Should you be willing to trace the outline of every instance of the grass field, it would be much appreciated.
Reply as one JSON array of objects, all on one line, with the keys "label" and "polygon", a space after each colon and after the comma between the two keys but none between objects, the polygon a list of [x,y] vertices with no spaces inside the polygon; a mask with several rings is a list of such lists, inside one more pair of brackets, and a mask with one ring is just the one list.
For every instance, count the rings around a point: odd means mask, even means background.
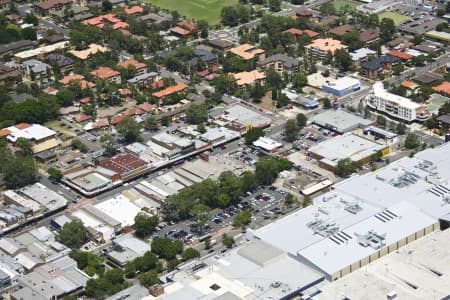
[{"label": "grass field", "polygon": [[393,12],[388,12],[388,11],[378,14],[380,22],[383,18],[391,18],[394,22],[396,26],[397,26],[404,21],[405,21],[411,18],[408,16]]},{"label": "grass field", "polygon": [[238,0],[171,0],[145,0],[148,2],[163,9],[167,9],[171,11],[175,10],[179,12],[181,16],[186,16],[188,19],[205,20],[210,24],[215,24],[219,23],[220,19],[221,9],[226,6],[234,5],[238,3]]},{"label": "grass field", "polygon": [[348,6],[352,9],[354,9],[359,5],[360,5],[359,3],[348,0],[334,0],[333,3],[335,8],[338,13],[343,7]]}]

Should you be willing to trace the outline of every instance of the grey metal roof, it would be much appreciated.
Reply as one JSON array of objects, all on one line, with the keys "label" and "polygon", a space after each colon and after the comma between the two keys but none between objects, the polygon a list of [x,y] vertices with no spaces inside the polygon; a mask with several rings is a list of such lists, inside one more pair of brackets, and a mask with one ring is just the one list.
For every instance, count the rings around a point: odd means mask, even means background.
[{"label": "grey metal roof", "polygon": [[391,64],[400,62],[400,60],[398,57],[387,55],[383,55],[376,59],[369,61],[368,61],[361,63],[361,67],[364,69],[371,70],[377,70],[382,67],[386,64]]},{"label": "grey metal roof", "polygon": [[256,64],[259,66],[265,66],[265,65],[279,61],[282,62],[285,67],[291,68],[299,65],[299,60],[295,58],[282,54],[276,54],[274,55],[257,62]]},{"label": "grey metal roof", "polygon": [[28,40],[18,40],[20,41],[13,42],[6,44],[0,45],[0,54],[6,53],[7,52],[17,50],[26,47],[30,47],[36,44],[34,41]]}]

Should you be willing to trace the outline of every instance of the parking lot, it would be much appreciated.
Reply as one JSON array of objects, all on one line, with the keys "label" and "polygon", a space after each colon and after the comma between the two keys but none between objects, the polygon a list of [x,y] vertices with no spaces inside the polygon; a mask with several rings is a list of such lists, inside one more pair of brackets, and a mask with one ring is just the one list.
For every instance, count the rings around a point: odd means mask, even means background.
[{"label": "parking lot", "polygon": [[232,225],[234,216],[243,210],[248,210],[252,212],[252,223],[248,226],[252,228],[263,226],[264,221],[276,218],[287,211],[283,204],[287,193],[272,186],[270,187],[259,187],[252,193],[248,192],[237,205],[233,205],[223,210],[217,209],[212,211],[202,230],[198,232],[191,221],[186,221],[175,224],[169,224],[162,222],[157,231],[151,238],[168,237],[174,239],[182,240],[187,246],[204,240],[206,236],[210,235],[224,228]]}]

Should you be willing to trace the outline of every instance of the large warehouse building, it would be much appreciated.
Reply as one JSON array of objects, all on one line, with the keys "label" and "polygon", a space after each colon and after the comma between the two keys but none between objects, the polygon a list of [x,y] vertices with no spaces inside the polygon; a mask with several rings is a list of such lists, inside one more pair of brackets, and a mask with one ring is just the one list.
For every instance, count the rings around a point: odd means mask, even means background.
[{"label": "large warehouse building", "polygon": [[360,81],[354,78],[348,77],[343,77],[334,81],[328,82],[324,85],[322,87],[323,91],[334,95],[339,97],[344,96],[352,92],[360,89],[361,85],[360,86]]},{"label": "large warehouse building", "polygon": [[439,147],[423,151],[410,158],[403,158],[381,169],[364,175],[354,176],[334,186],[332,191],[314,199],[313,205],[259,229],[248,231],[247,238],[262,240],[286,252],[315,270],[320,272],[330,281],[336,280],[390,253],[394,253],[402,247],[437,230],[447,229],[450,225],[450,159],[447,154],[450,150],[450,144],[448,143]]}]

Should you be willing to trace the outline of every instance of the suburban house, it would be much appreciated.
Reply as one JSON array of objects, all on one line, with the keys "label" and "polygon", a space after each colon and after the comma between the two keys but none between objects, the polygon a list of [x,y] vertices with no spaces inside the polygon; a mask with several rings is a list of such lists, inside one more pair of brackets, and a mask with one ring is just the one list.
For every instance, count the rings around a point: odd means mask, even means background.
[{"label": "suburban house", "polygon": [[8,82],[17,82],[21,80],[21,75],[20,71],[10,67],[3,64],[0,64],[0,84],[4,84]]},{"label": "suburban house", "polygon": [[50,0],[42,2],[37,2],[33,3],[35,11],[41,15],[46,15],[52,10],[57,10],[70,9],[74,3],[74,1],[72,0]]},{"label": "suburban house", "polygon": [[68,75],[58,81],[58,82],[64,86],[68,86],[71,82],[79,82],[80,86],[81,89],[91,88],[89,89],[95,88],[96,84],[88,81],[87,81],[83,75],[75,74],[73,75]]},{"label": "suburban house", "polygon": [[72,70],[73,65],[74,61],[73,59],[65,56],[58,53],[52,53],[48,55],[47,55],[44,60],[49,64],[57,67],[63,72],[69,71]]},{"label": "suburban house", "polygon": [[300,29],[295,28],[291,28],[282,32],[284,33],[288,33],[294,35],[296,39],[297,38],[302,35],[305,34],[310,38],[312,39],[316,38],[320,36],[320,33],[307,29],[302,30]]},{"label": "suburban house", "polygon": [[106,80],[111,83],[115,83],[120,84],[121,82],[121,77],[119,72],[110,68],[111,67],[101,67],[89,73],[99,79],[103,79]]},{"label": "suburban house", "polygon": [[155,91],[152,95],[158,99],[161,100],[169,96],[183,91],[187,89],[188,87],[187,85],[183,83],[176,84],[178,85],[168,87],[160,91],[156,92]]}]

